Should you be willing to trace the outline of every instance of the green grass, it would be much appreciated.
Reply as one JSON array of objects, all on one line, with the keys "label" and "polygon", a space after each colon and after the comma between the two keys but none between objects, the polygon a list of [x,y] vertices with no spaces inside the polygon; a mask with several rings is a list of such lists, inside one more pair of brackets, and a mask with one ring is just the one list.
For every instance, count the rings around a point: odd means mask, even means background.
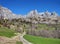
[{"label": "green grass", "polygon": [[30,42],[34,44],[60,44],[60,39],[46,38],[40,37],[29,35],[25,35],[24,38]]},{"label": "green grass", "polygon": [[0,36],[11,37],[17,35],[15,34],[13,33],[17,33],[13,30],[9,29],[5,27],[0,27]]},{"label": "green grass", "polygon": [[16,41],[16,44],[24,44],[22,42],[18,41]]}]

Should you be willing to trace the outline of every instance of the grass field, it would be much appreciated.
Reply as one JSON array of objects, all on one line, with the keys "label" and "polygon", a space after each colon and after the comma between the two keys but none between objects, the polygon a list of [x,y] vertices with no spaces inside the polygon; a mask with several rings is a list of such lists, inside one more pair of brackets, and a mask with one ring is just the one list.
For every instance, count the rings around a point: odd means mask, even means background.
[{"label": "grass field", "polygon": [[10,37],[17,35],[13,33],[17,33],[13,30],[9,29],[5,27],[0,27],[0,36],[3,36]]},{"label": "grass field", "polygon": [[18,41],[16,41],[16,44],[24,44],[22,42]]},{"label": "grass field", "polygon": [[60,39],[46,38],[40,37],[29,35],[25,35],[24,38],[30,42],[34,44],[60,44]]}]

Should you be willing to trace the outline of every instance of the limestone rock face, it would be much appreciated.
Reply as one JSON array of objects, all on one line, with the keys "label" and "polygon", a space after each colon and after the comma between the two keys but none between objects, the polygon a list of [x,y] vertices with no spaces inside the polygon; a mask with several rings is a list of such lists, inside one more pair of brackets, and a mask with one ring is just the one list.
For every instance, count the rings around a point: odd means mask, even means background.
[{"label": "limestone rock face", "polygon": [[49,13],[51,12],[45,11],[47,12],[40,12],[40,13],[36,10],[32,10],[34,11],[30,11],[27,16],[26,18],[35,23],[35,22],[39,23],[37,22],[42,23],[51,23],[51,22],[55,23],[54,20],[57,20],[58,14],[55,12]]},{"label": "limestone rock face", "polygon": [[17,16],[13,13],[12,12],[12,11],[7,8],[0,6],[0,18],[3,17],[3,19],[11,19],[16,17]]},{"label": "limestone rock face", "polygon": [[54,20],[59,20],[60,21],[59,19],[60,17],[58,18],[57,19],[58,15],[56,12],[52,12],[52,13],[47,11],[45,12],[38,12],[37,10],[33,10],[28,13],[27,15],[23,16],[21,14],[19,15],[14,14],[12,11],[7,8],[0,6],[0,19],[15,19],[22,18],[20,19],[24,20],[28,22],[39,23],[52,23],[53,22],[54,24]]}]

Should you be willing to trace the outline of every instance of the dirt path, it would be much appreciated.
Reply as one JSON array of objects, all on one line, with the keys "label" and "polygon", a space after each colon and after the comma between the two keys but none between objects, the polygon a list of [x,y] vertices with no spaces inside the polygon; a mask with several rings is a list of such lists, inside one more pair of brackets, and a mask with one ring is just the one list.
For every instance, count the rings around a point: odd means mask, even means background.
[{"label": "dirt path", "polygon": [[17,36],[15,36],[11,38],[4,37],[0,36],[0,44],[16,44],[16,41],[20,41],[24,44],[33,44],[29,42],[25,39],[22,37],[27,33],[25,32],[22,34],[18,33]]},{"label": "dirt path", "polygon": [[24,42],[22,43],[25,44],[33,44],[29,42],[25,39],[23,37],[26,33],[25,31],[24,33],[20,35],[20,41]]},{"label": "dirt path", "polygon": [[20,41],[19,37],[20,39],[20,34],[21,33],[17,34],[18,35],[11,38],[6,37],[2,36],[0,36],[0,44],[16,44],[16,41]]}]

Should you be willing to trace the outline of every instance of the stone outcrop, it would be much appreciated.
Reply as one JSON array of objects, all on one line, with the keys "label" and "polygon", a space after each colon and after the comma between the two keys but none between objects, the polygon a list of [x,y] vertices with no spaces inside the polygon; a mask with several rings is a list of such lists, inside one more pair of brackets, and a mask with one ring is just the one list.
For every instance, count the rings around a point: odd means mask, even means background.
[{"label": "stone outcrop", "polygon": [[40,12],[40,14],[37,10],[33,10],[29,12],[26,16],[18,15],[14,14],[12,11],[7,8],[0,6],[0,19],[16,19],[21,18],[21,19],[26,21],[26,22],[39,23],[48,23],[46,24],[51,23],[53,23],[51,24],[55,23],[55,20],[58,20],[59,21],[60,16],[58,19],[58,14],[55,12],[49,13],[51,12],[45,11],[47,12]]}]

